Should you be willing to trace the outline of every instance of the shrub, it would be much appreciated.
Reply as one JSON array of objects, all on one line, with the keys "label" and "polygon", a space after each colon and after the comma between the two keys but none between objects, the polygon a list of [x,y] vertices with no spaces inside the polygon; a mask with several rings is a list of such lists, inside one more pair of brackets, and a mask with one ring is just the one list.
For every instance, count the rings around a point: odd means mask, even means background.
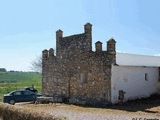
[{"label": "shrub", "polygon": [[2,118],[4,120],[67,120],[67,118],[62,116],[58,117],[45,113],[40,112],[32,111],[22,108],[16,108],[16,106],[14,106],[6,104],[0,104],[0,118]]}]

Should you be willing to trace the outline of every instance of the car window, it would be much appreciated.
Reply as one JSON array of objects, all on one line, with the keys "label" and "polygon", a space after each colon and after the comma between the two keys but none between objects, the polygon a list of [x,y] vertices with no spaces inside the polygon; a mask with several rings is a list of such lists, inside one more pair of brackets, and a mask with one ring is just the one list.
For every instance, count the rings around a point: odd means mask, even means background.
[{"label": "car window", "polygon": [[21,91],[16,91],[18,92],[14,92],[14,95],[21,95]]},{"label": "car window", "polygon": [[34,94],[28,91],[24,91],[24,95],[29,95]]},{"label": "car window", "polygon": [[14,95],[14,92],[8,94],[13,95]]}]

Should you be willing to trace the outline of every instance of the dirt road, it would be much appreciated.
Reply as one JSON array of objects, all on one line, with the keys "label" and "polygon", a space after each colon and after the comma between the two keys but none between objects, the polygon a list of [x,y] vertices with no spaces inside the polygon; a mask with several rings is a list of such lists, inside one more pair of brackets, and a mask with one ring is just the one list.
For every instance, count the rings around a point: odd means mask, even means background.
[{"label": "dirt road", "polygon": [[111,106],[107,108],[100,108],[82,107],[73,105],[59,104],[16,104],[17,107],[22,107],[26,109],[38,111],[36,112],[44,112],[57,116],[64,116],[68,117],[69,120],[160,120],[160,102],[158,101],[155,102],[151,103],[132,103],[120,105]]}]

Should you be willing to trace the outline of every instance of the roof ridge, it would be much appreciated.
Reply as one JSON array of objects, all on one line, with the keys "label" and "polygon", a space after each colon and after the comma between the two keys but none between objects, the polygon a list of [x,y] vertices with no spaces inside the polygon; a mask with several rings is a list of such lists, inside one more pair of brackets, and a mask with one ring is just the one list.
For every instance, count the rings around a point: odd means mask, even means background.
[{"label": "roof ridge", "polygon": [[117,52],[115,53],[124,54],[130,55],[141,56],[154,57],[160,57],[160,56],[150,55],[139,54],[131,53],[121,52]]}]

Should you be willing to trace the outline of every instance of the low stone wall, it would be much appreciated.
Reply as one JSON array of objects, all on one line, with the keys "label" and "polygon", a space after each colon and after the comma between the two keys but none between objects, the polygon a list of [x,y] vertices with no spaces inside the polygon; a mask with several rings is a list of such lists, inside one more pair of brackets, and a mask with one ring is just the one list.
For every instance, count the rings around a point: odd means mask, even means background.
[{"label": "low stone wall", "polygon": [[30,111],[23,108],[20,108],[12,105],[4,104],[0,104],[0,120],[67,120],[67,118],[65,117],[58,116],[60,117],[58,117],[44,113],[42,113],[34,111]]},{"label": "low stone wall", "polygon": [[36,103],[39,104],[46,103],[44,104],[49,103],[54,103],[54,101],[53,97],[38,97]]},{"label": "low stone wall", "polygon": [[73,98],[69,99],[69,104],[72,104],[84,106],[99,107],[107,107],[112,105],[111,102],[108,101],[103,99],[99,100],[97,99],[83,98]]},{"label": "low stone wall", "polygon": [[41,104],[45,103],[43,104],[50,103],[62,103],[68,101],[66,100],[68,99],[63,96],[58,96],[56,95],[52,97],[48,97],[40,96],[42,97],[37,97],[37,99],[36,103],[38,104],[39,103]]}]

